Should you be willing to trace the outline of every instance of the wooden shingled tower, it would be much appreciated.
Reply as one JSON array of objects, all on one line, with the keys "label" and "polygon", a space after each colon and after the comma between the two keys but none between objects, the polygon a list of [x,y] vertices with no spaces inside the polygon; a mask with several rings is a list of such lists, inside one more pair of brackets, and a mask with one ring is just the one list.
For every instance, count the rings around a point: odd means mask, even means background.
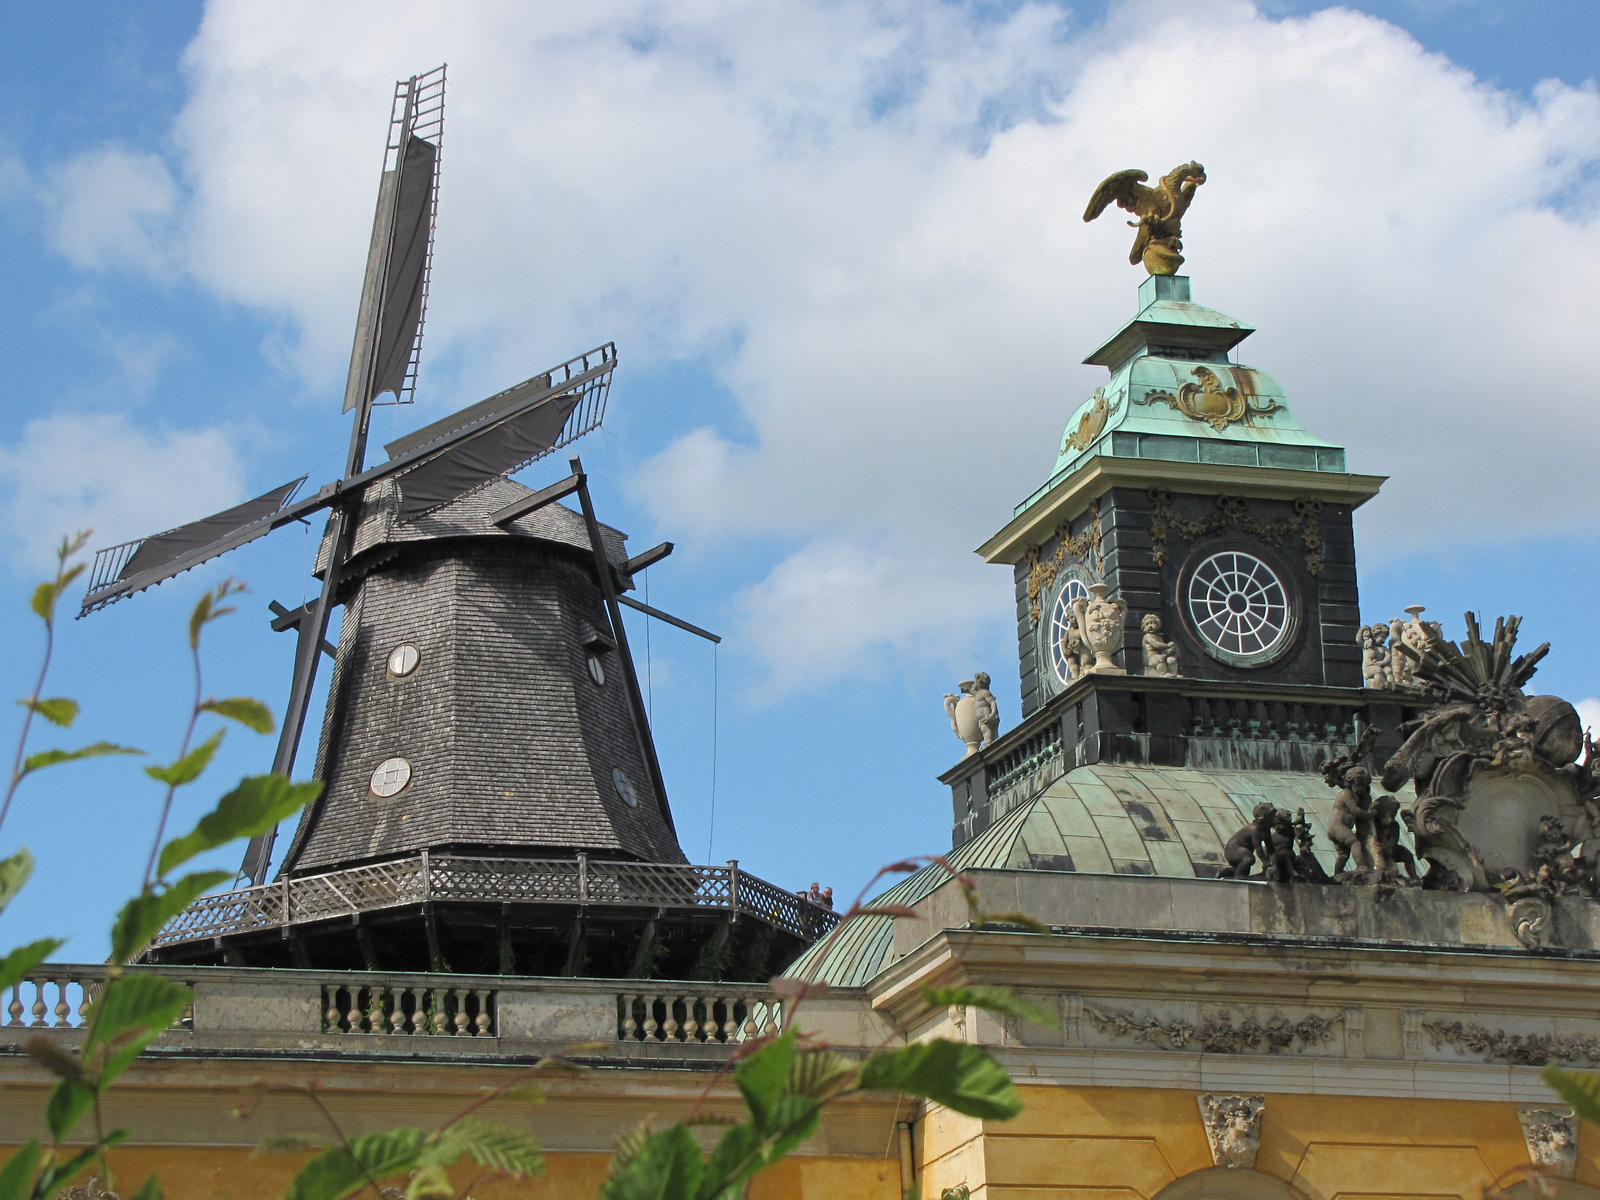
[{"label": "wooden shingled tower", "polygon": [[[715,636],[628,597],[635,575],[672,552],[669,542],[630,559],[623,534],[598,522],[580,460],[567,478],[536,492],[508,477],[600,425],[617,359],[609,342],[387,445],[385,461],[366,464],[373,406],[409,402],[415,385],[431,259],[443,125],[444,68],[398,83],[344,406],[355,415],[343,477],[296,501],[304,476],[224,513],[98,553],[82,612],[92,612],[324,508],[329,514],[315,569],[321,594],[296,610],[273,604],[273,628],[298,633],[295,670],[273,770],[292,772],[320,657],[335,658],[315,772],[324,794],[302,817],[273,880],[274,833],[253,840],[239,873],[250,885],[199,900],[162,930],[144,956],[154,962],[627,977],[765,979],[835,923],[832,913],[736,868],[690,865],[680,848],[621,614],[624,605],[711,639]],[[326,640],[333,608],[345,611],[337,648]]]}]

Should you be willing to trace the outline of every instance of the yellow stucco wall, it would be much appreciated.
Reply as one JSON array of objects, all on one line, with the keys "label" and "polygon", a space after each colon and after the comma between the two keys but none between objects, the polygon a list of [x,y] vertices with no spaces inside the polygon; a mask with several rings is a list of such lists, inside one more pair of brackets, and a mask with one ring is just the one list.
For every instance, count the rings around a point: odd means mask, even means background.
[{"label": "yellow stucco wall", "polygon": [[[1024,1111],[1013,1122],[985,1124],[941,1109],[928,1114],[919,1151],[923,1166],[923,1196],[936,1200],[943,1189],[965,1182],[976,1200],[1151,1200],[1175,1180],[1213,1166],[1193,1091],[1149,1089],[1023,1087]],[[1479,1200],[1483,1187],[1528,1159],[1515,1105],[1507,1103],[1266,1094],[1257,1169],[1311,1200]],[[1580,1131],[1577,1181],[1600,1186],[1600,1135],[1588,1128]]]},{"label": "yellow stucco wall", "polygon": [[[944,1188],[966,1183],[974,1200],[1154,1200],[1177,1181],[1213,1167],[1194,1092],[1188,1090],[1025,1086],[1023,1114],[1011,1122],[987,1124],[935,1107],[920,1127],[917,1147],[923,1200],[937,1200]],[[1284,1200],[1480,1200],[1483,1187],[1529,1160],[1514,1103],[1266,1093],[1257,1170]],[[172,1200],[266,1200],[281,1195],[300,1160],[296,1157],[256,1157],[247,1148],[175,1147],[119,1149],[112,1160],[124,1193],[155,1170]],[[896,1147],[886,1144],[883,1159],[797,1155],[757,1179],[751,1200],[897,1200],[901,1193]],[[537,1180],[474,1187],[474,1196],[575,1200],[596,1196],[609,1166],[606,1154],[555,1152],[548,1155],[548,1174]],[[1600,1133],[1583,1127],[1579,1140],[1578,1182],[1600,1187]],[[1263,1193],[1207,1185],[1203,1196],[1217,1200],[1261,1200]]]}]

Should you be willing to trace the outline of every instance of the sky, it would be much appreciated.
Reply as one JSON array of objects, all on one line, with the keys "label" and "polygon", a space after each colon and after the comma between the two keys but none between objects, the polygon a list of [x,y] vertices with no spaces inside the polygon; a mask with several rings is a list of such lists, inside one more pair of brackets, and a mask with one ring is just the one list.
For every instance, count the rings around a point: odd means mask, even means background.
[{"label": "sky", "polygon": [[[1350,469],[1391,479],[1357,517],[1363,616],[1382,620],[1420,603],[1459,637],[1462,611],[1523,614],[1523,639],[1555,643],[1533,686],[1579,701],[1600,697],[1600,660],[1587,617],[1597,585],[1600,414],[1590,393],[1600,162],[1600,7],[1583,1],[1406,0],[1333,8],[1307,2],[919,3],[908,0],[597,0],[585,5],[516,2],[0,3],[0,34],[13,53],[0,82],[0,354],[0,597],[6,686],[25,696],[43,644],[26,599],[62,532],[91,527],[99,547],[196,519],[309,470],[315,485],[335,475],[349,431],[340,403],[393,80],[450,63],[434,280],[415,406],[381,410],[373,429],[384,441],[610,339],[620,356],[605,427],[579,443],[601,516],[642,548],[672,539],[677,553],[648,572],[650,602],[725,636],[720,649],[667,626],[632,626],[678,830],[690,859],[740,864],[787,888],[818,881],[850,896],[886,861],[949,848],[950,798],[935,778],[959,757],[940,699],[976,669],[991,673],[1007,727],[1018,715],[1010,572],[971,553],[1048,474],[1065,419],[1104,377],[1079,360],[1132,313],[1138,278],[1118,222],[1081,223],[1086,196],[1112,170],[1202,160],[1210,176],[1184,225],[1195,298],[1258,327],[1240,357],[1282,381],[1300,423],[1347,448]],[[251,589],[206,636],[204,690],[285,702],[292,645],[268,628],[267,602],[307,598],[311,530],[297,526],[61,630],[50,688],[85,706],[74,730],[39,732],[31,749],[109,739],[172,757],[193,688],[182,625],[198,594],[231,573]],[[109,915],[136,888],[162,796],[133,759],[63,766],[25,783],[0,845],[33,849],[39,875],[5,915],[6,938],[70,935],[61,958],[100,959]],[[239,776],[268,769],[272,740],[234,729],[206,779],[182,795],[174,825],[184,828]],[[535,487],[566,473],[563,455],[520,476]]]}]

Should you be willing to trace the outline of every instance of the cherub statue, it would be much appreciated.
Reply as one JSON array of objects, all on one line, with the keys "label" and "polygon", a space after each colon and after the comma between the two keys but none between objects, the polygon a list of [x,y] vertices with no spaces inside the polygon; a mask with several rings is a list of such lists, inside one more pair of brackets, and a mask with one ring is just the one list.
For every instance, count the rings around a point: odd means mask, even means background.
[{"label": "cherub statue", "polygon": [[1271,862],[1272,828],[1276,818],[1276,808],[1269,803],[1263,802],[1255,805],[1251,821],[1239,829],[1224,845],[1224,856],[1228,864],[1222,876],[1241,879],[1249,878],[1258,858],[1264,869]]},{"label": "cherub statue", "polygon": [[1295,830],[1292,817],[1286,809],[1276,809],[1270,831],[1270,848],[1264,876],[1269,882],[1292,883],[1299,878],[1295,856]]},{"label": "cherub statue", "polygon": [[1156,187],[1144,186],[1149,174],[1141,170],[1131,169],[1117,172],[1102,182],[1094,193],[1084,214],[1085,223],[1094,220],[1113,202],[1123,209],[1138,216],[1138,222],[1128,222],[1138,230],[1128,261],[1133,264],[1143,264],[1150,275],[1174,275],[1183,262],[1180,224],[1197,187],[1206,181],[1204,169],[1198,162],[1188,162],[1177,167],[1161,178]]},{"label": "cherub statue", "polygon": [[983,745],[990,745],[998,738],[999,716],[998,702],[990,689],[991,677],[985,672],[979,671],[974,674],[971,694],[976,702],[978,724],[983,736]]},{"label": "cherub statue", "polygon": [[1085,673],[1086,666],[1084,659],[1087,653],[1092,664],[1092,655],[1084,644],[1081,630],[1077,624],[1076,616],[1073,615],[1063,629],[1060,650],[1069,681],[1079,678]]},{"label": "cherub statue", "polygon": [[1385,865],[1396,870],[1402,865],[1410,879],[1416,880],[1418,876],[1415,859],[1410,849],[1400,843],[1401,827],[1399,816],[1400,802],[1393,796],[1386,793],[1375,798],[1372,809],[1373,834],[1378,846],[1379,856]]},{"label": "cherub statue", "polygon": [[1385,644],[1389,634],[1388,628],[1380,622],[1368,627],[1363,627],[1360,632],[1363,657],[1363,683],[1369,689],[1388,690],[1394,687],[1390,654]]},{"label": "cherub statue", "polygon": [[1392,618],[1388,624],[1390,636],[1389,643],[1390,671],[1391,687],[1400,688],[1413,686],[1414,680],[1412,662],[1401,648],[1404,641],[1405,622],[1398,618]]},{"label": "cherub statue", "polygon": [[1339,875],[1353,857],[1357,869],[1373,869],[1379,865],[1372,854],[1373,833],[1371,785],[1370,772],[1363,766],[1352,766],[1343,773],[1343,787],[1333,804],[1333,813],[1327,828],[1327,837],[1337,848],[1333,875]]},{"label": "cherub statue", "polygon": [[1146,613],[1141,620],[1144,672],[1145,676],[1168,677],[1179,677],[1176,643],[1161,640],[1161,616],[1155,613]]}]

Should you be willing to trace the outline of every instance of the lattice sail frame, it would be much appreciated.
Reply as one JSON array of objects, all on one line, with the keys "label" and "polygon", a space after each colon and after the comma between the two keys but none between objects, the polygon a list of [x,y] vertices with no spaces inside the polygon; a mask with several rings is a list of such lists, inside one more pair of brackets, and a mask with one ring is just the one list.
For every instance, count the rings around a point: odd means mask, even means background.
[{"label": "lattice sail frame", "polygon": [[[443,160],[443,126],[447,66],[443,64],[425,74],[396,83],[384,163],[384,172],[395,169],[403,150],[409,116],[409,135],[431,143],[435,146],[434,176],[429,203],[430,224],[422,278],[421,309],[403,383],[394,400],[375,398],[372,406],[413,404],[428,305]],[[408,92],[410,97],[409,114],[407,110]]]}]

